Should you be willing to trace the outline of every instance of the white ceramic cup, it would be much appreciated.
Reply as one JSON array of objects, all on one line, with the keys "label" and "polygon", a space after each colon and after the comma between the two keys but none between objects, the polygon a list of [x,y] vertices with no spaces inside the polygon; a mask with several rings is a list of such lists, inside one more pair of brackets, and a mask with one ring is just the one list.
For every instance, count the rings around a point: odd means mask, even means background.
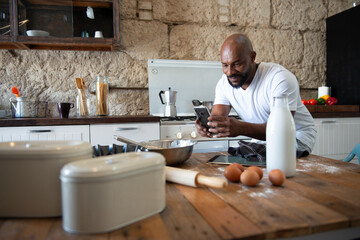
[{"label": "white ceramic cup", "polygon": [[95,34],[95,36],[93,37],[98,38],[103,38],[103,33],[100,31],[96,31]]}]

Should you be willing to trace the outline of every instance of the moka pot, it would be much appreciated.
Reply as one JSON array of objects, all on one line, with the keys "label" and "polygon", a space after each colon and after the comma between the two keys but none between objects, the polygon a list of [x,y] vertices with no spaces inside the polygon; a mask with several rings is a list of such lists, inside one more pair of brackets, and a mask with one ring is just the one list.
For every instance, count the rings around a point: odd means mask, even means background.
[{"label": "moka pot", "polygon": [[[176,101],[176,97],[177,91],[171,91],[171,90],[170,86],[168,91],[163,91],[162,89],[159,93],[159,96],[162,104],[165,105],[164,108],[164,116],[169,117],[176,117],[177,114],[176,109],[175,103]],[[162,95],[164,95],[164,100],[162,96]]]}]

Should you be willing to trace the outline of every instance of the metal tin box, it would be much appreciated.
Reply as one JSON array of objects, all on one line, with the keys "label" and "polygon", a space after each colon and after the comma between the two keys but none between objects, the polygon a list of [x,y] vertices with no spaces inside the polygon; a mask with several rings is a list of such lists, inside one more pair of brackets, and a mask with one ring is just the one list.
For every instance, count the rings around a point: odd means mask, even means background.
[{"label": "metal tin box", "polygon": [[46,217],[61,216],[62,211],[61,206],[61,188],[59,177],[61,168],[67,163],[78,160],[87,159],[92,156],[92,147],[89,143],[72,141],[25,141],[21,142],[0,142],[0,217]]},{"label": "metal tin box", "polygon": [[93,233],[108,232],[137,221],[162,211],[165,207],[165,159],[161,154],[149,152],[133,152],[107,156],[70,163],[63,167],[61,171],[62,204],[63,208],[63,226],[64,230],[74,233]]}]

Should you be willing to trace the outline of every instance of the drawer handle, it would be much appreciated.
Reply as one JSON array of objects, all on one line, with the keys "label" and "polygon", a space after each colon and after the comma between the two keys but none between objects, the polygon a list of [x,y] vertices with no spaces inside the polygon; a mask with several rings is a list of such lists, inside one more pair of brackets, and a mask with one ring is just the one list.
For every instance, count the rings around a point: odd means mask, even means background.
[{"label": "drawer handle", "polygon": [[320,122],[326,124],[331,123],[336,123],[336,120],[324,120]]},{"label": "drawer handle", "polygon": [[33,133],[48,133],[53,131],[51,130],[31,130],[28,132]]},{"label": "drawer handle", "polygon": [[138,130],[138,128],[136,127],[125,127],[121,128],[116,128],[115,131],[127,131],[134,130]]}]

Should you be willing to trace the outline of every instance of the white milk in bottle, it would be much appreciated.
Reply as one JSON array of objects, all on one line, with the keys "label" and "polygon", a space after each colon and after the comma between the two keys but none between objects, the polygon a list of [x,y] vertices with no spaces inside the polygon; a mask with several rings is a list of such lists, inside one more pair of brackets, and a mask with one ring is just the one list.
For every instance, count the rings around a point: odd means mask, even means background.
[{"label": "white milk in bottle", "polygon": [[267,124],[266,129],[266,164],[268,173],[274,169],[278,169],[282,170],[287,177],[291,177],[295,175],[296,169],[296,132],[293,117],[289,109],[287,95],[283,95],[274,97],[273,107],[270,114]]}]

